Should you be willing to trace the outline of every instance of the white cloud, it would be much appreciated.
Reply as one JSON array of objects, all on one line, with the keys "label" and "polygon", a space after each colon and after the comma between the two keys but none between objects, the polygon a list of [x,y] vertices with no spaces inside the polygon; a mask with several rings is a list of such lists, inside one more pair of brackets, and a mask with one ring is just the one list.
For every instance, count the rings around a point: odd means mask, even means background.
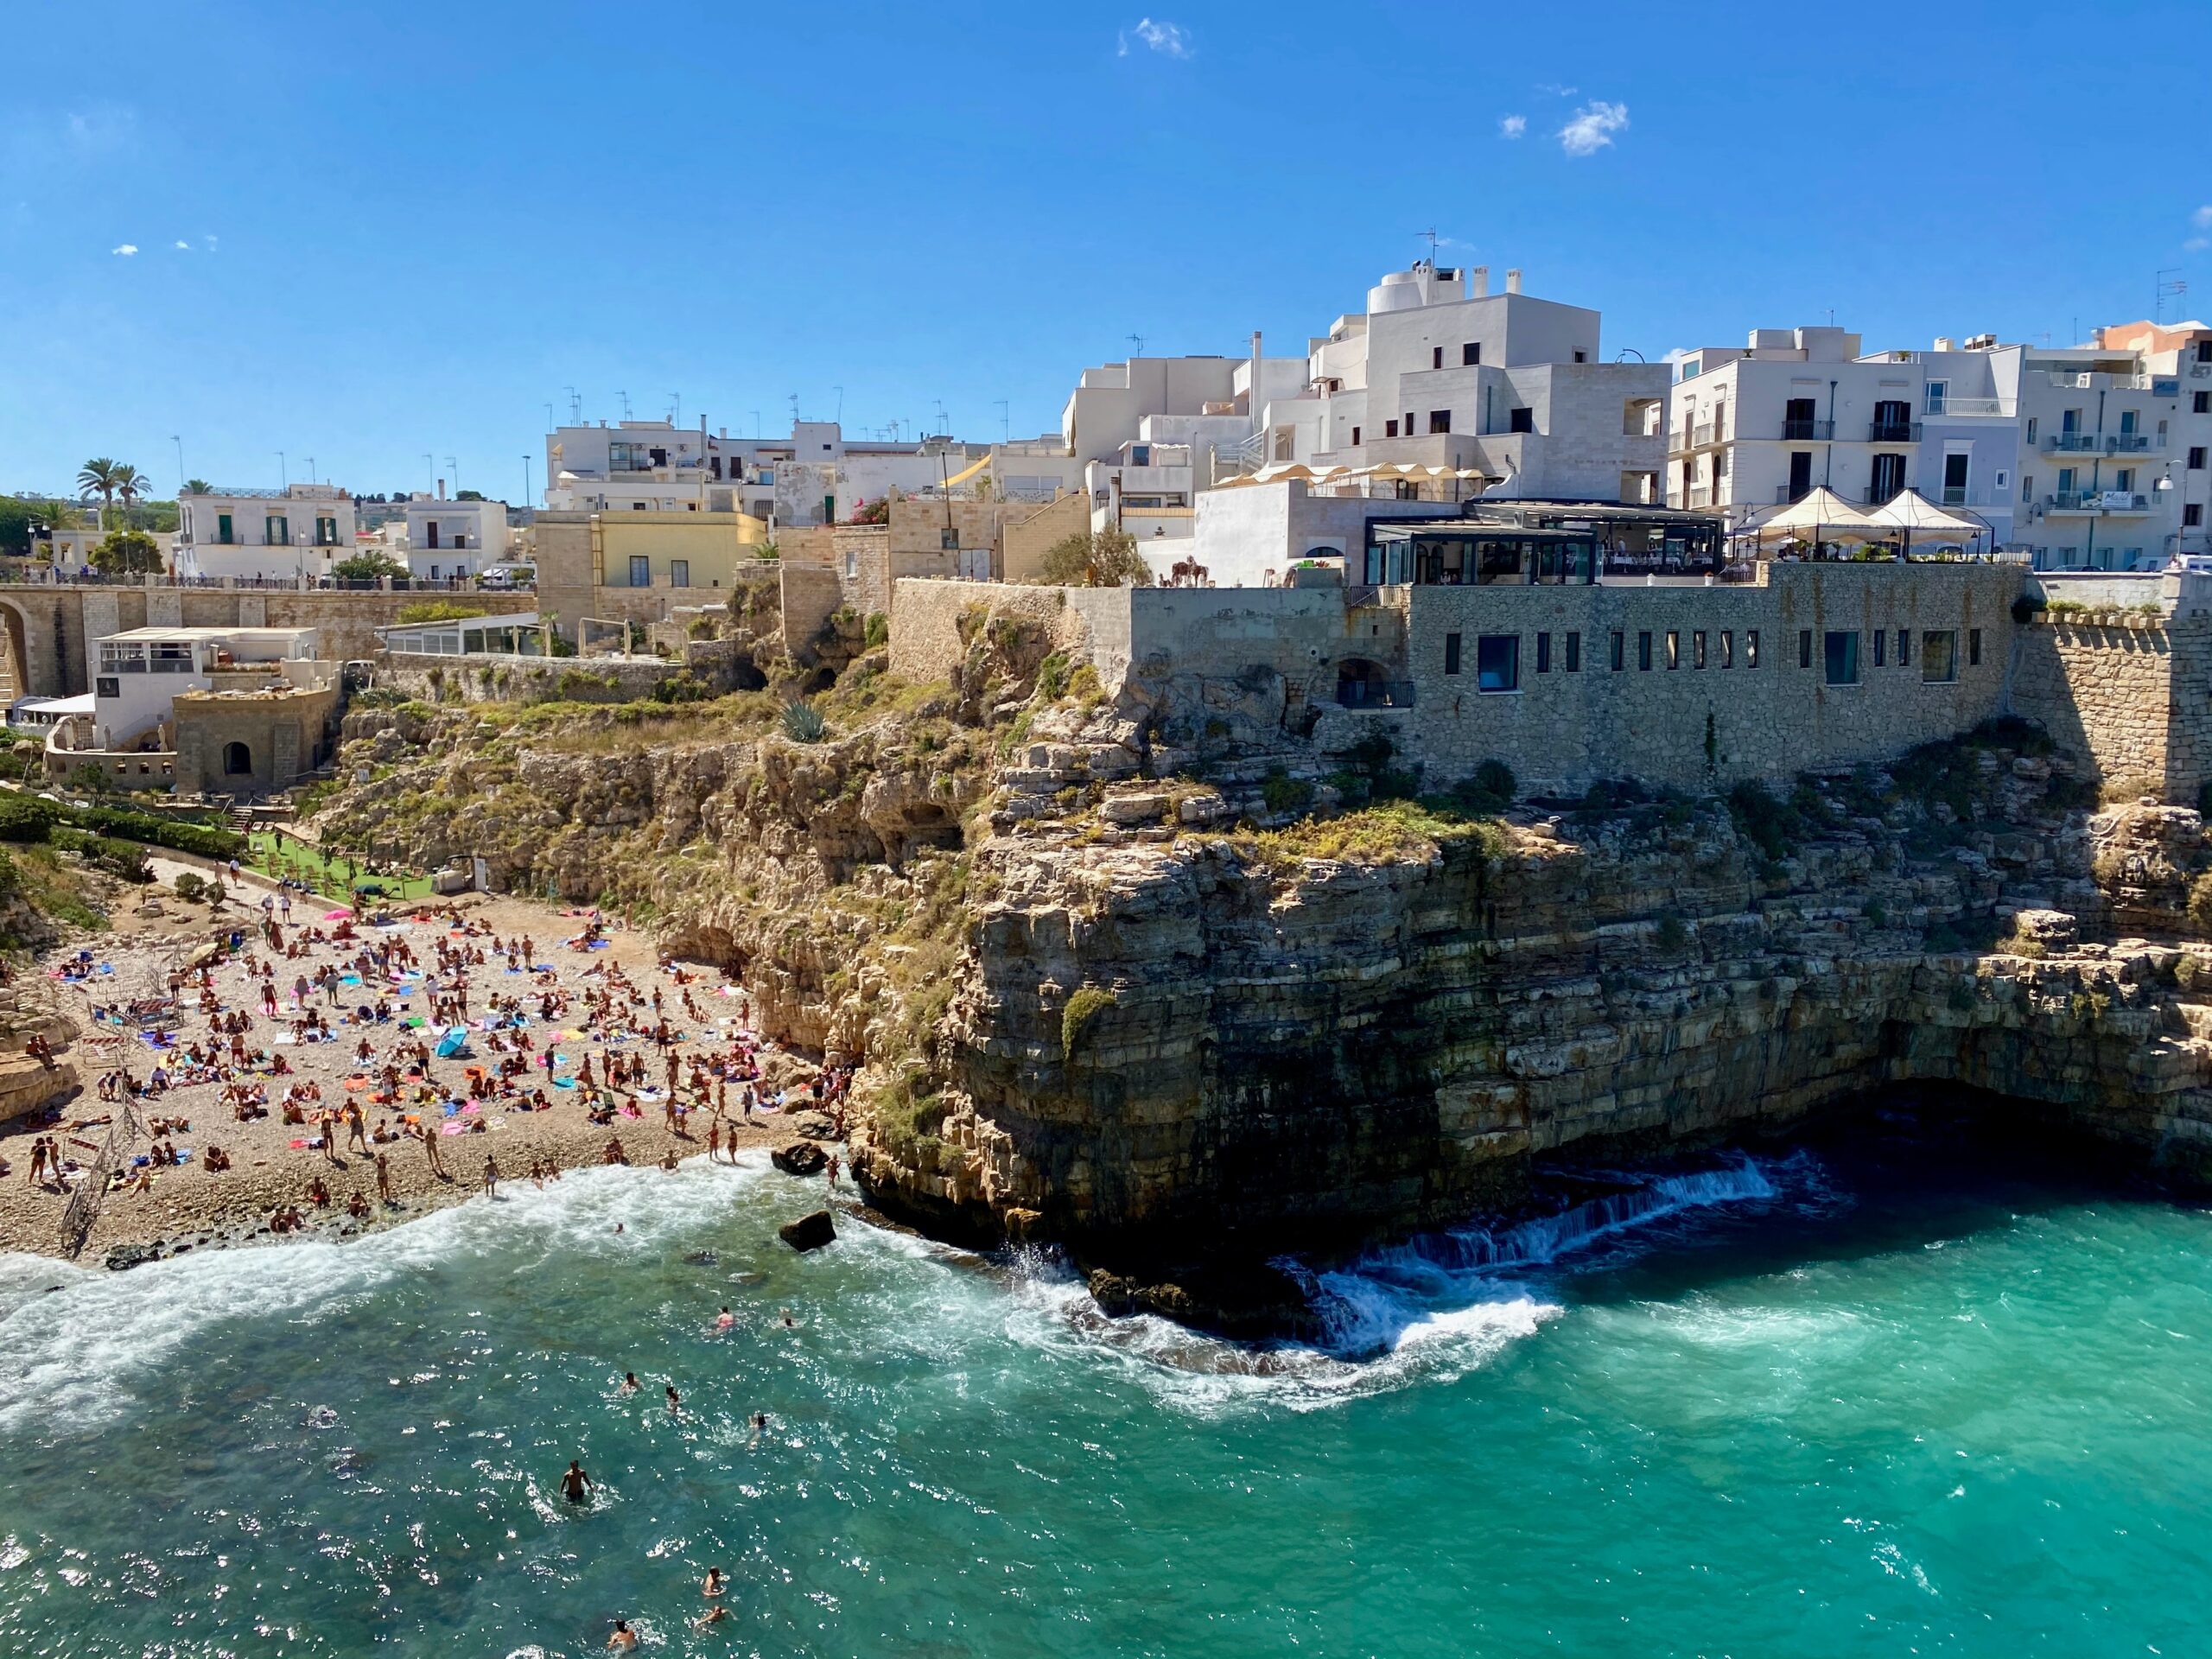
[{"label": "white cloud", "polygon": [[202,239],[205,248],[211,252],[216,251],[218,245],[218,237],[210,234],[204,236]]},{"label": "white cloud", "polygon": [[1579,90],[1576,86],[1549,83],[1539,85],[1535,89],[1541,93],[1562,98],[1571,97]]},{"label": "white cloud", "polygon": [[1186,30],[1173,22],[1153,20],[1147,16],[1141,19],[1132,30],[1125,31],[1117,36],[1117,55],[1127,56],[1129,53],[1131,35],[1141,44],[1154,53],[1179,59],[1191,56],[1190,38]]},{"label": "white cloud", "polygon": [[1558,134],[1562,148],[1569,156],[1587,156],[1612,143],[1612,135],[1630,125],[1626,105],[1595,100],[1576,112]]},{"label": "white cloud", "polygon": [[2212,231],[2212,204],[2198,207],[2191,216],[2191,224],[2201,232]]},{"label": "white cloud", "polygon": [[188,241],[179,239],[173,242],[173,248],[177,251],[190,251],[192,245]]},{"label": "white cloud", "polygon": [[124,257],[133,257],[140,251],[136,244],[124,243],[115,247],[111,251],[112,254]]},{"label": "white cloud", "polygon": [[1502,118],[1499,124],[1501,136],[1508,139],[1519,139],[1524,136],[1528,124],[1527,117],[1517,114],[1510,114]]},{"label": "white cloud", "polygon": [[2198,251],[2212,246],[2212,238],[2202,237],[2194,237],[2185,240],[2183,245],[2185,251]]}]

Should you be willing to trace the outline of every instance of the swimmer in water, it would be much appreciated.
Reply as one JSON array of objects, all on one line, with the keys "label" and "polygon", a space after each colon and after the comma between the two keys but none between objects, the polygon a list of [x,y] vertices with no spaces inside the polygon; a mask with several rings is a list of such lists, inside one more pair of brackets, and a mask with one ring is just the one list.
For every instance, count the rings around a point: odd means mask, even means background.
[{"label": "swimmer in water", "polygon": [[717,1329],[726,1331],[733,1327],[734,1321],[733,1313],[728,1305],[723,1305],[716,1319],[715,1324]]},{"label": "swimmer in water", "polygon": [[790,1309],[786,1307],[779,1311],[782,1325],[787,1329],[797,1329],[797,1324]]},{"label": "swimmer in water", "polygon": [[672,1415],[680,1415],[681,1408],[680,1395],[673,1385],[670,1384],[665,1387],[666,1400],[668,1409]]},{"label": "swimmer in water", "polygon": [[694,1630],[702,1630],[728,1618],[728,1610],[726,1605],[718,1602],[712,1605],[701,1615],[690,1622]]},{"label": "swimmer in water", "polygon": [[727,1581],[719,1567],[709,1568],[702,1586],[703,1595],[709,1599],[721,1596],[724,1593]]},{"label": "swimmer in water", "polygon": [[572,1503],[583,1503],[593,1485],[589,1477],[582,1468],[580,1462],[573,1459],[562,1478],[561,1483],[564,1498]]},{"label": "swimmer in water", "polygon": [[642,1386],[633,1372],[626,1371],[624,1380],[618,1390],[619,1394],[626,1395],[639,1391]]},{"label": "swimmer in water", "polygon": [[768,1424],[767,1415],[763,1412],[755,1412],[749,1420],[753,1433],[750,1446],[757,1447],[765,1433]]},{"label": "swimmer in water", "polygon": [[613,1630],[609,1635],[606,1645],[609,1650],[626,1651],[636,1649],[639,1639],[626,1620],[617,1620]]}]

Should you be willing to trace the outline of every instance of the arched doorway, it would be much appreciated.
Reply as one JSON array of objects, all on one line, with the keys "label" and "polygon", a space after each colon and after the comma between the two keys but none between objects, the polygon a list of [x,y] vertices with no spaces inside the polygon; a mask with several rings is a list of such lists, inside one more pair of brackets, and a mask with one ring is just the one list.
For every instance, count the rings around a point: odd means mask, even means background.
[{"label": "arched doorway", "polygon": [[223,768],[225,775],[230,777],[251,777],[253,772],[252,760],[249,747],[242,741],[232,741],[226,745],[223,753]]},{"label": "arched doorway", "polygon": [[1412,703],[1411,685],[1389,681],[1384,666],[1369,659],[1345,658],[1338,664],[1337,701],[1340,706],[1355,709],[1404,707]]},{"label": "arched doorway", "polygon": [[26,620],[21,609],[11,602],[0,603],[0,681],[3,681],[8,701],[37,694],[32,681],[27,643]]}]

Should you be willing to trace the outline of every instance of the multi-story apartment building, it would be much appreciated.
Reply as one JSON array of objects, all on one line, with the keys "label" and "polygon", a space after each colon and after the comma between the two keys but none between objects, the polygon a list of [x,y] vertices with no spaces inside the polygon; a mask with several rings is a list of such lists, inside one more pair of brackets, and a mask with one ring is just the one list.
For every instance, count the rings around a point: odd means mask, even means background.
[{"label": "multi-story apartment building", "polygon": [[2107,327],[2098,331],[2101,345],[2131,348],[2141,357],[2153,386],[2170,380],[2178,387],[2178,402],[2154,485],[2171,484],[2164,493],[2167,527],[2175,538],[2173,550],[2181,556],[2201,558],[2212,553],[2212,470],[2208,470],[2208,454],[2212,454],[2212,327],[2197,320],[2166,325],[2146,321]]},{"label": "multi-story apartment building", "polygon": [[221,489],[180,495],[180,523],[174,557],[179,575],[277,579],[327,576],[332,564],[351,554],[355,543],[356,513],[352,495],[334,484],[293,484],[281,489]]},{"label": "multi-story apartment building", "polygon": [[1667,503],[1678,508],[1723,510],[1738,525],[1822,486],[1858,505],[1878,505],[1909,488],[1953,511],[1965,510],[1989,523],[1998,542],[2010,540],[2018,453],[2012,388],[1987,341],[1969,341],[1963,351],[1940,339],[1930,352],[1895,351],[1861,355],[1859,334],[1834,327],[1752,329],[1744,347],[1706,347],[1681,358],[1669,399]]},{"label": "multi-story apartment building", "polygon": [[435,580],[476,575],[505,556],[509,541],[506,504],[484,499],[454,500],[419,493],[409,499],[405,512],[405,560],[412,575]]},{"label": "multi-story apartment building", "polygon": [[1406,464],[1477,474],[1504,493],[1568,499],[1647,504],[1656,501],[1664,456],[1662,423],[1669,378],[1665,365],[1602,361],[1599,312],[1523,294],[1520,270],[1509,271],[1503,293],[1490,293],[1486,266],[1463,271],[1424,262],[1388,275],[1368,292],[1367,311],[1338,317],[1325,335],[1310,340],[1303,385],[1265,402],[1261,419],[1262,464],[1296,461],[1316,467]]}]

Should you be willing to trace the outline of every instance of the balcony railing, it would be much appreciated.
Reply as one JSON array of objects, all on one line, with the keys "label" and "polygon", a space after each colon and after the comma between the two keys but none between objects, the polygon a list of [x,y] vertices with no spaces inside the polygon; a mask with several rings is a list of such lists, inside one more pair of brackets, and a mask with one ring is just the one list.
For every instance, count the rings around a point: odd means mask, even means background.
[{"label": "balcony railing", "polygon": [[2141,432],[2124,433],[2107,435],[2106,441],[2106,453],[2120,454],[2129,453],[2144,453],[2163,446],[2163,438],[2155,434]]},{"label": "balcony railing", "polygon": [[1907,443],[1920,442],[1922,433],[1920,423],[1910,421],[1901,422],[1877,420],[1870,423],[1868,442],[1878,443]]},{"label": "balcony railing", "polygon": [[1808,484],[1802,486],[1785,485],[1776,486],[1773,498],[1776,505],[1791,505],[1810,493],[1814,486]]},{"label": "balcony railing", "polygon": [[1939,396],[1931,393],[1926,399],[1925,413],[1932,417],[1997,416],[2003,415],[2002,400],[1997,397]]},{"label": "balcony railing", "polygon": [[2149,511],[2149,497],[2142,493],[2117,491],[2074,491],[2056,493],[2045,499],[2046,510],[2054,512],[2145,512]]},{"label": "balcony railing", "polygon": [[1702,508],[1711,505],[1712,488],[1708,485],[1697,485],[1690,486],[1688,492],[1688,504],[1690,508]]},{"label": "balcony railing", "polygon": [[1827,441],[1833,439],[1834,425],[1833,420],[1800,419],[1784,419],[1780,435],[1783,441]]},{"label": "balcony railing", "polygon": [[2102,448],[2101,440],[2097,435],[2087,432],[2062,430],[2047,435],[2045,446],[2050,451],[2061,453],[2099,453]]}]

